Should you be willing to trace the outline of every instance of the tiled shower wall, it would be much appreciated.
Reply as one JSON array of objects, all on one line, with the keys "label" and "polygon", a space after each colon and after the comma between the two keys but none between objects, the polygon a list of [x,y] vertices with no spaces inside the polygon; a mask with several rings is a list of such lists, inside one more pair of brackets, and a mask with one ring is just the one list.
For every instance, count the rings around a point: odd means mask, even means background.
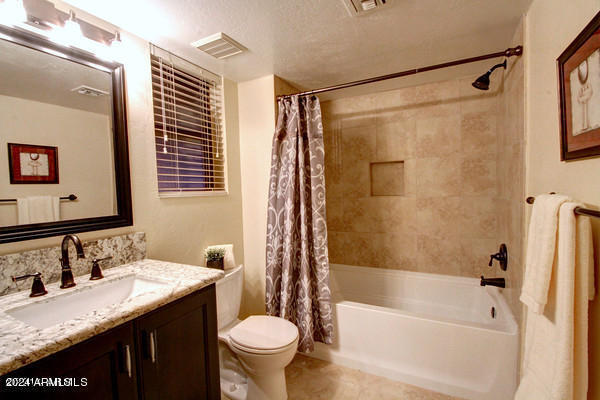
[{"label": "tiled shower wall", "polygon": [[[504,77],[504,82],[499,104],[501,117],[497,132],[497,140],[498,148],[497,155],[498,199],[499,204],[498,235],[499,239],[507,244],[509,251],[509,269],[504,275],[508,276],[507,285],[510,290],[508,296],[514,315],[520,320],[522,305],[519,301],[520,289],[522,285],[524,254],[523,244],[525,235],[524,218],[524,208],[528,207],[524,201],[526,196],[524,187],[525,175],[525,133],[525,126],[524,107],[525,101],[524,62],[523,57],[510,59]],[[523,28],[522,23],[514,35],[511,46],[515,46],[523,43]]]},{"label": "tiled shower wall", "polygon": [[[511,98],[521,96],[512,85],[509,96],[504,93],[502,73],[493,78],[493,86],[487,93],[474,89],[471,84],[473,77],[330,101],[322,103],[326,160],[327,213],[330,262],[336,263],[476,277],[482,274],[489,276],[506,276],[496,266],[492,271],[488,267],[489,255],[497,250],[501,240],[508,241],[509,249],[519,247],[507,239],[507,218],[515,219],[515,229],[519,223],[514,200],[521,195],[511,181],[513,174],[522,182],[522,165],[515,165],[512,159],[522,157],[519,148],[505,138],[505,114],[517,112]],[[511,125],[511,138],[521,136],[523,131]]]}]

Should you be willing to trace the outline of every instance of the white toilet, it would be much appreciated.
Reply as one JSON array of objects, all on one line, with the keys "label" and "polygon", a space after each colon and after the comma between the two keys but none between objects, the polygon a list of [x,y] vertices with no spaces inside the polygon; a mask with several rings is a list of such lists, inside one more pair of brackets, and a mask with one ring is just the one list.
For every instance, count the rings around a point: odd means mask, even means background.
[{"label": "white toilet", "polygon": [[287,400],[287,393],[284,369],[292,360],[297,350],[298,338],[298,329],[294,324],[282,318],[262,315],[251,316],[242,321],[237,318],[240,306],[243,282],[243,266],[241,265],[234,269],[226,272],[226,276],[216,283],[219,342],[219,356],[222,392],[232,400]]}]

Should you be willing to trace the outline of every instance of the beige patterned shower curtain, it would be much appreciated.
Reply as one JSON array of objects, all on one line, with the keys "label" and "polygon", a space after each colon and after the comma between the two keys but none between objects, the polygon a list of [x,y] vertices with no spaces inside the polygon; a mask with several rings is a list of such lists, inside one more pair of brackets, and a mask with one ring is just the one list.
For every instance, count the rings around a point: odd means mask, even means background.
[{"label": "beige patterned shower curtain", "polygon": [[299,351],[309,352],[314,350],[314,341],[332,343],[333,329],[330,300],[326,215],[325,208],[324,146],[320,104],[317,97],[294,97],[278,100],[278,117],[275,135],[273,141],[268,206],[266,259],[266,309],[268,314],[284,318],[294,323],[299,329]]}]

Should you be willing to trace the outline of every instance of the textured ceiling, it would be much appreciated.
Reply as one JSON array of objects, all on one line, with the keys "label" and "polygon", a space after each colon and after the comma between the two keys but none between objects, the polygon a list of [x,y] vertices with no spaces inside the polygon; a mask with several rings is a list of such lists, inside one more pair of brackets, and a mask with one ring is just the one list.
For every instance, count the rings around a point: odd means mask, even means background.
[{"label": "textured ceiling", "polygon": [[[66,0],[72,5],[139,36],[235,81],[242,81],[270,74],[276,74],[301,88],[314,88],[394,72],[405,69],[503,50],[508,46],[522,14],[526,11],[532,0],[391,0],[391,4],[377,11],[358,17],[351,17],[341,0]],[[221,30],[248,48],[249,52],[224,60],[216,60],[191,47],[189,43]]]}]

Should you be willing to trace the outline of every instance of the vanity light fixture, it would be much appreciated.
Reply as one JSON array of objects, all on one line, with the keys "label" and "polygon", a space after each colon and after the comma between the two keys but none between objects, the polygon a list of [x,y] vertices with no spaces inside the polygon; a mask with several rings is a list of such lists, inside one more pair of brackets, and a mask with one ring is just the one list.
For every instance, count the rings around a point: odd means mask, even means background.
[{"label": "vanity light fixture", "polygon": [[26,22],[28,17],[25,9],[23,5],[22,0],[4,0],[0,5],[0,24],[8,26],[15,26],[22,23]]},{"label": "vanity light fixture", "polygon": [[77,21],[75,13],[71,10],[69,12],[69,18],[65,22],[63,26],[54,26],[52,30],[49,34],[50,39],[62,45],[71,46],[82,48],[84,37],[81,30],[81,27]]},{"label": "vanity light fixture", "polygon": [[[26,9],[22,0],[0,0],[0,24],[8,27],[26,31],[45,38],[64,46],[74,47],[95,55],[107,61],[115,61],[121,58],[122,54],[120,32],[115,32],[114,36],[105,30],[84,21],[79,22],[74,11],[69,9],[68,17],[64,12],[56,10],[53,4],[45,0],[37,0],[44,4],[48,2],[49,6]],[[61,26],[59,21],[65,21]]]},{"label": "vanity light fixture", "polygon": [[108,47],[110,52],[113,59],[114,60],[119,60],[122,58],[123,54],[123,45],[119,31],[116,31],[114,37],[111,41],[109,46]]},{"label": "vanity light fixture", "polygon": [[122,43],[119,31],[116,31],[113,38],[111,39],[109,44],[99,43],[97,44],[97,48],[95,52],[96,56],[108,61],[112,61],[119,60],[123,52],[122,47]]}]

